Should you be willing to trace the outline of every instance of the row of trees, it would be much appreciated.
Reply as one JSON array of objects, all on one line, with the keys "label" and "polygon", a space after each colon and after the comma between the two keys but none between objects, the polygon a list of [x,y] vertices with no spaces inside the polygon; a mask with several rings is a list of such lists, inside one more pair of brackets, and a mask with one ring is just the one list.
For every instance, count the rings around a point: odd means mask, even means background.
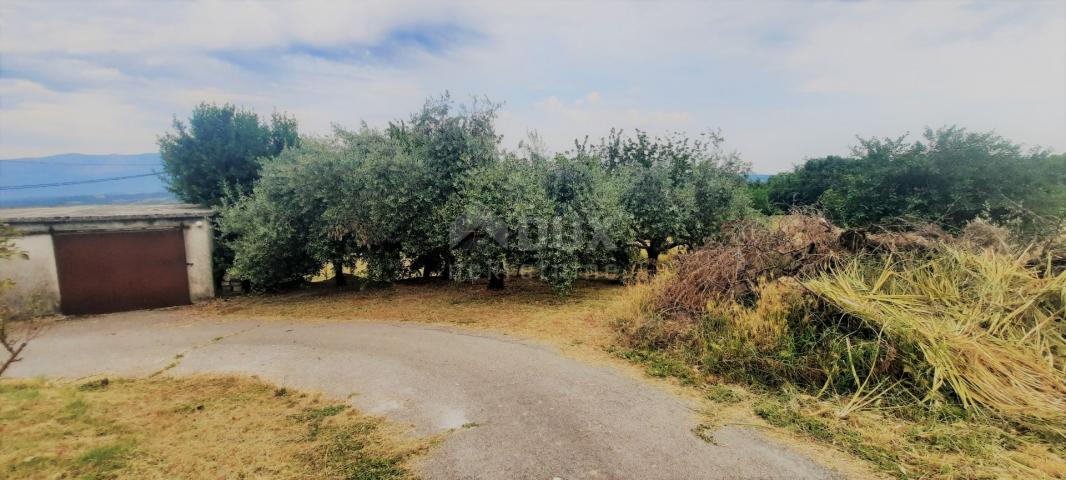
[{"label": "row of trees", "polygon": [[849,157],[830,156],[808,160],[787,173],[774,176],[765,184],[751,187],[759,209],[770,213],[800,206],[810,206],[820,209],[838,225],[863,228],[896,226],[919,223],[935,223],[950,230],[957,230],[978,216],[1013,228],[1016,232],[1027,235],[1053,234],[1066,216],[1066,156],[1041,149],[1028,150],[996,134],[971,132],[957,127],[946,127],[935,130],[927,129],[921,140],[911,141],[906,138],[861,139]]},{"label": "row of trees", "polygon": [[583,268],[630,270],[644,258],[653,272],[659,255],[673,248],[696,246],[719,235],[725,224],[761,211],[772,214],[798,207],[815,207],[841,226],[864,228],[903,227],[932,222],[954,231],[978,216],[1031,235],[1057,231],[1066,215],[1066,157],[1041,150],[1027,150],[993,133],[976,133],[953,127],[925,131],[923,138],[862,139],[849,157],[814,158],[764,183],[745,184],[749,168],[735,153],[724,152],[720,133],[710,132],[691,138],[678,134],[662,137],[614,130],[599,142],[580,141],[567,153],[547,155],[535,134],[515,152],[503,150],[494,124],[498,107],[484,99],[462,107],[446,96],[429,100],[419,112],[381,128],[336,129],[327,137],[300,137],[296,120],[276,113],[267,121],[230,105],[199,105],[187,124],[175,121],[174,130],[159,139],[170,187],[183,200],[219,207],[216,267],[263,290],[301,282],[331,264],[335,273],[364,267],[369,277],[386,281],[416,275],[450,277],[461,281],[488,277],[490,288],[502,288],[506,275],[527,265],[560,292],[569,289]]},{"label": "row of trees", "polygon": [[[221,241],[232,253],[228,272],[258,288],[273,288],[302,281],[331,263],[335,272],[363,267],[371,278],[389,280],[415,275],[439,275],[461,280],[488,278],[490,288],[502,288],[507,274],[527,265],[558,291],[567,291],[584,268],[628,269],[644,255],[653,270],[658,255],[674,247],[695,245],[716,234],[724,223],[752,214],[745,188],[746,165],[734,154],[721,150],[722,137],[714,132],[691,139],[681,136],[651,137],[641,131],[629,136],[617,130],[598,143],[582,142],[565,154],[545,155],[535,136],[517,152],[502,151],[494,126],[497,106],[482,100],[464,108],[446,96],[431,100],[408,120],[392,122],[385,128],[338,129],[324,138],[292,136],[251,157],[257,178],[216,176],[216,189],[205,188],[203,169],[186,167],[210,162],[211,148],[197,148],[197,130],[178,127],[160,141],[172,188],[184,200],[218,204]],[[225,106],[202,105],[194,113],[189,125],[203,124],[197,117],[217,118],[219,109],[233,118],[255,115]],[[255,121],[265,131],[296,132],[296,124],[276,114],[271,125]],[[224,138],[225,152],[240,151],[231,144],[251,137],[210,132],[206,138]]]}]

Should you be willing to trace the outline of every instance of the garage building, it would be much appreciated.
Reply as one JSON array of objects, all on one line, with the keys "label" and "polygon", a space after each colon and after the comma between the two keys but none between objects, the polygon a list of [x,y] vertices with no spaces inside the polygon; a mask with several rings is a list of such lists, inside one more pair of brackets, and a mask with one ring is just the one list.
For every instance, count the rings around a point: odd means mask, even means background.
[{"label": "garage building", "polygon": [[157,205],[87,205],[40,208],[0,209],[0,223],[9,224],[21,234],[13,243],[29,257],[0,260],[0,279],[12,279],[16,285],[4,291],[0,300],[12,316],[26,316],[52,313],[89,314],[183,305],[212,298],[215,294],[212,273],[212,210],[185,204],[161,204]]}]

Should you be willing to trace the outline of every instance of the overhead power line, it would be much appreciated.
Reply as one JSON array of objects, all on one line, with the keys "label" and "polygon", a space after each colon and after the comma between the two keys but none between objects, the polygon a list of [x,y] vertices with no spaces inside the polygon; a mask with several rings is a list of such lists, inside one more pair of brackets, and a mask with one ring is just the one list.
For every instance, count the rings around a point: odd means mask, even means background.
[{"label": "overhead power line", "polygon": [[115,177],[73,181],[50,183],[22,185],[6,186],[0,186],[0,191],[11,190],[19,190],[26,189],[64,186],[97,183],[153,176],[158,176],[162,172],[152,172],[152,173]]},{"label": "overhead power line", "polygon": [[75,166],[142,166],[156,166],[160,162],[151,162],[145,163],[113,161],[96,161],[92,160],[80,161],[60,161],[38,160],[27,160],[12,159],[8,160],[0,160],[0,167],[6,163],[14,163],[36,165],[52,165]]}]

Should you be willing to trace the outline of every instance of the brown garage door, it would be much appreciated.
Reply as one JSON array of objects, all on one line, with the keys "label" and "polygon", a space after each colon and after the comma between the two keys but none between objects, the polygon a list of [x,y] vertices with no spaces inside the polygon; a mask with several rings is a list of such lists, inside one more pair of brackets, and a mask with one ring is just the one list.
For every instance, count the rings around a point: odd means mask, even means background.
[{"label": "brown garage door", "polygon": [[101,313],[190,304],[185,249],[182,231],[175,229],[154,231],[87,233],[57,233],[53,235],[62,311],[67,314],[82,314]]}]

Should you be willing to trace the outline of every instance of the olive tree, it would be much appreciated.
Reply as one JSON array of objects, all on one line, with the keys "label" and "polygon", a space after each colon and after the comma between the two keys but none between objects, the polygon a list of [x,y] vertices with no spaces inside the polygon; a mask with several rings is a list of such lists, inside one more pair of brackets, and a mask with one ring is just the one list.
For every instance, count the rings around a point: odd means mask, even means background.
[{"label": "olive tree", "polygon": [[264,165],[262,176],[251,192],[241,196],[223,209],[220,222],[225,232],[233,239],[231,246],[236,254],[232,274],[253,283],[258,288],[272,288],[301,281],[319,272],[325,264],[332,265],[337,286],[346,284],[344,269],[363,261],[373,279],[392,280],[408,274],[408,265],[403,255],[404,241],[417,234],[418,215],[433,205],[428,186],[432,181],[431,172],[420,159],[411,156],[398,142],[381,132],[364,127],[357,131],[337,130],[333,136],[305,140],[301,146],[289,149]]},{"label": "olive tree", "polygon": [[724,223],[749,215],[752,211],[746,189],[746,176],[750,167],[735,154],[722,151],[723,137],[716,132],[709,132],[692,139],[677,134],[665,137],[651,137],[645,132],[638,130],[631,137],[618,130],[613,130],[597,147],[578,146],[578,151],[590,151],[599,156],[606,169],[622,183],[621,203],[632,218],[630,242],[647,253],[648,269],[654,271],[660,254],[679,246],[691,247],[701,244],[716,234]]},{"label": "olive tree", "polygon": [[260,160],[277,156],[286,148],[299,144],[298,124],[294,118],[278,113],[272,115],[269,122],[263,120],[253,111],[241,109],[230,104],[201,103],[194,108],[187,123],[174,118],[173,131],[164,133],[158,141],[167,187],[183,201],[211,206],[220,205],[229,189],[249,189],[258,177],[261,166]]},{"label": "olive tree", "polygon": [[634,255],[629,241],[632,217],[625,209],[621,201],[624,184],[618,177],[610,175],[597,158],[579,153],[574,155],[557,155],[548,160],[533,160],[540,170],[539,176],[551,205],[552,220],[547,241],[541,253],[539,269],[543,278],[560,291],[568,290],[583,268],[610,268],[620,272],[628,268]]},{"label": "olive tree", "polygon": [[536,171],[529,163],[514,157],[507,158],[481,167],[462,178],[452,199],[446,208],[447,216],[453,219],[450,237],[451,254],[455,260],[453,275],[456,280],[470,280],[488,277],[490,289],[503,289],[509,269],[526,263],[535,262],[546,240],[545,231],[551,220],[551,202],[538,180]]},{"label": "olive tree", "polygon": [[218,221],[220,230],[235,255],[229,272],[237,278],[247,281],[256,289],[269,289],[299,282],[321,271],[324,261],[340,261],[346,248],[342,243],[343,237],[333,236],[321,219],[342,179],[344,157],[335,146],[325,141],[306,141],[300,148],[286,150],[279,157],[264,164],[261,177],[250,192],[238,194],[221,208]]},{"label": "olive tree", "polygon": [[445,210],[446,205],[454,203],[454,197],[472,172],[494,165],[497,161],[500,138],[495,131],[495,117],[499,106],[486,99],[476,99],[469,105],[457,105],[447,93],[440,97],[429,99],[421,110],[405,121],[391,122],[387,130],[388,136],[397,142],[408,155],[421,161],[429,179],[422,192],[430,201],[422,204],[412,219],[409,234],[403,239],[402,254],[411,259],[411,269],[421,269],[425,277],[437,272],[448,277],[453,261],[448,241],[449,230],[454,220]]},{"label": "olive tree", "polygon": [[339,199],[335,206],[326,212],[325,222],[355,241],[371,277],[380,280],[391,280],[412,274],[411,259],[422,253],[429,243],[424,236],[427,223],[425,215],[437,215],[438,201],[434,188],[437,178],[424,159],[415,155],[398,140],[382,132],[365,127],[357,131],[337,130],[337,135],[342,141],[345,155],[352,160],[352,168],[340,186]]}]

